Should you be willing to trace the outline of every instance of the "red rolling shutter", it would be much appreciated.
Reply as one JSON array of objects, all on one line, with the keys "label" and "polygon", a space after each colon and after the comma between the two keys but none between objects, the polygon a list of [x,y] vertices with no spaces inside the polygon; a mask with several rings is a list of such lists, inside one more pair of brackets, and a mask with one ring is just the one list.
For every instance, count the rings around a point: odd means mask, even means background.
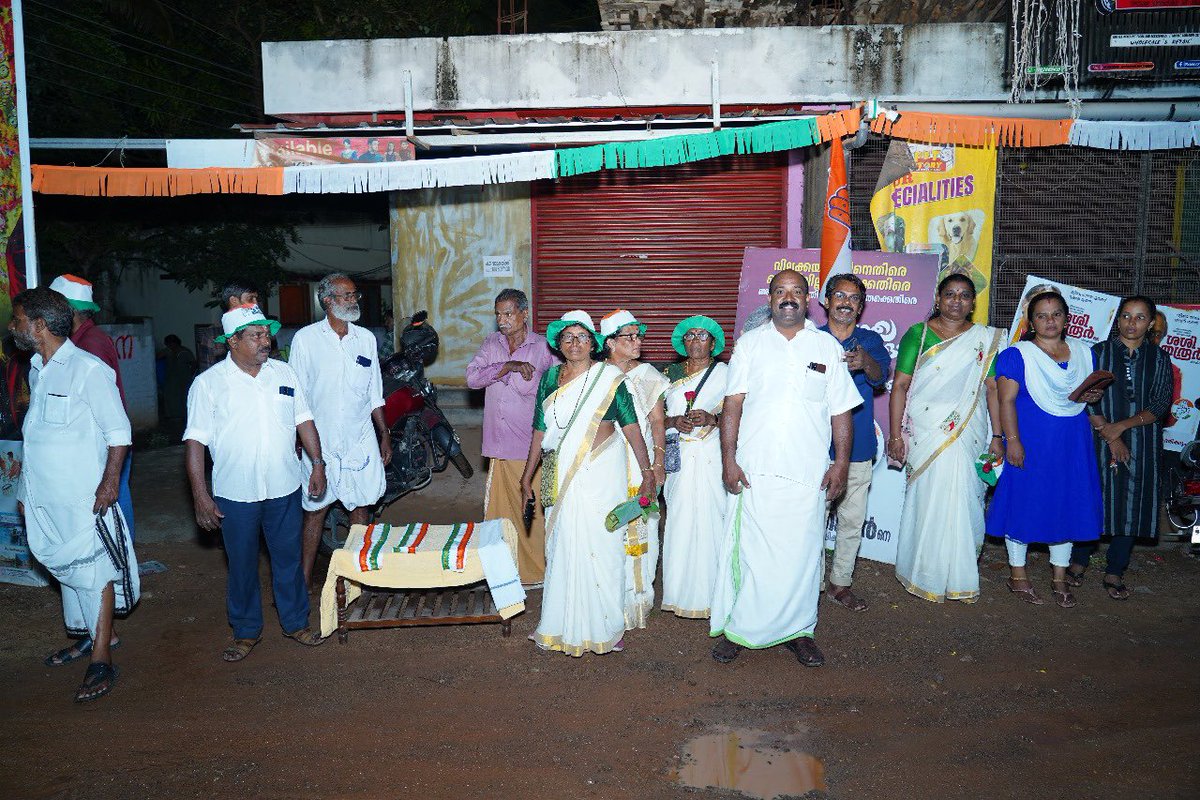
[{"label": "red rolling shutter", "polygon": [[784,237],[785,155],[771,154],[758,156],[733,156],[671,167],[605,171],[583,176],[535,183],[532,197],[534,326],[540,331],[568,310],[582,308],[596,320],[618,307],[628,309],[649,326],[643,358],[659,362],[676,359],[669,337],[677,321],[693,314],[706,314],[719,322],[730,339],[732,335],[743,250],[746,246],[781,246]]}]

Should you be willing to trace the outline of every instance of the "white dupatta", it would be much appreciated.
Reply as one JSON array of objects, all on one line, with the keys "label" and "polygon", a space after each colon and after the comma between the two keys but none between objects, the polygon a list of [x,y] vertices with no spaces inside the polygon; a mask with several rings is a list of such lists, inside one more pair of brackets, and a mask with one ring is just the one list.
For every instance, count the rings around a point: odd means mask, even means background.
[{"label": "white dupatta", "polygon": [[1021,353],[1024,365],[1026,387],[1033,401],[1046,413],[1059,417],[1075,417],[1084,410],[1086,404],[1069,401],[1069,395],[1092,373],[1092,350],[1083,342],[1067,339],[1070,352],[1067,368],[1063,368],[1050,356],[1032,341],[1022,341],[1012,345]]},{"label": "white dupatta", "polygon": [[1002,329],[976,324],[963,333],[934,345],[918,356],[907,399],[904,430],[908,438],[908,483],[912,483],[948,448],[963,436],[963,445],[976,454],[984,445],[991,424],[985,409],[981,413],[987,373],[1005,335]]}]

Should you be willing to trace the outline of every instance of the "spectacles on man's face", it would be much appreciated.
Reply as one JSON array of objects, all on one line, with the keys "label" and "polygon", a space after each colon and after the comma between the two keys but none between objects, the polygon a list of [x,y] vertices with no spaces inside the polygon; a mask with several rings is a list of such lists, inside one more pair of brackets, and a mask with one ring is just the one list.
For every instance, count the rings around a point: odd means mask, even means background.
[{"label": "spectacles on man's face", "polygon": [[334,294],[331,296],[341,302],[356,302],[362,298],[363,294],[361,291],[354,291]]},{"label": "spectacles on man's face", "polygon": [[700,341],[702,342],[710,340],[712,338],[710,333],[706,331],[689,331],[682,336],[685,341]]},{"label": "spectacles on man's face", "polygon": [[839,301],[845,301],[847,300],[856,305],[862,302],[862,295],[857,293],[849,293],[842,291],[834,291],[832,294],[832,298]]}]

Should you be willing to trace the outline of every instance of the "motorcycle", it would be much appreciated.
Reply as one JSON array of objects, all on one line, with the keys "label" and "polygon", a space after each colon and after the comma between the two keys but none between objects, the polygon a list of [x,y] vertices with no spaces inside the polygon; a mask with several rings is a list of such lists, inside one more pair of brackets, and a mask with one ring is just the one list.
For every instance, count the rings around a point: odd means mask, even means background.
[{"label": "motorcycle", "polygon": [[[382,361],[384,417],[391,434],[392,458],[385,469],[386,487],[383,497],[370,509],[369,519],[374,522],[386,507],[405,495],[425,488],[432,480],[434,474],[442,472],[452,463],[464,478],[472,477],[474,470],[462,450],[460,439],[437,404],[437,390],[425,377],[425,368],[437,357],[440,341],[437,331],[427,322],[427,311],[418,311],[402,331],[397,352]],[[349,514],[336,503],[329,511],[322,536],[322,549],[327,553],[342,547],[349,533]]]},{"label": "motorcycle", "polygon": [[1180,466],[1172,470],[1169,496],[1167,502],[1168,518],[1172,526],[1181,531],[1192,535],[1193,545],[1197,544],[1196,539],[1197,524],[1200,520],[1200,438],[1185,446],[1180,454]]}]

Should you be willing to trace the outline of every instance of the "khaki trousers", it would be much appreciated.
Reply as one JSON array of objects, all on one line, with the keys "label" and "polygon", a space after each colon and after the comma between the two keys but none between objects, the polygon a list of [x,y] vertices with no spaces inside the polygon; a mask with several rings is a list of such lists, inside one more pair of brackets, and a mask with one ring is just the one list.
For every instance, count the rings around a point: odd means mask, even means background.
[{"label": "khaki trousers", "polygon": [[868,494],[874,465],[872,461],[850,462],[846,491],[840,499],[831,505],[832,512],[836,514],[836,540],[828,582],[838,586],[852,586],[853,573],[861,542],[863,526],[866,516]]},{"label": "khaki trousers", "polygon": [[[537,584],[544,580],[546,558],[545,553],[545,521],[540,503],[535,502],[535,510],[531,528],[527,533],[523,521],[523,506],[520,483],[526,464],[526,460],[511,460],[491,458],[485,495],[485,520],[508,518],[512,522],[518,533],[518,568],[522,584]],[[540,466],[533,476],[535,494],[540,484]]]}]

